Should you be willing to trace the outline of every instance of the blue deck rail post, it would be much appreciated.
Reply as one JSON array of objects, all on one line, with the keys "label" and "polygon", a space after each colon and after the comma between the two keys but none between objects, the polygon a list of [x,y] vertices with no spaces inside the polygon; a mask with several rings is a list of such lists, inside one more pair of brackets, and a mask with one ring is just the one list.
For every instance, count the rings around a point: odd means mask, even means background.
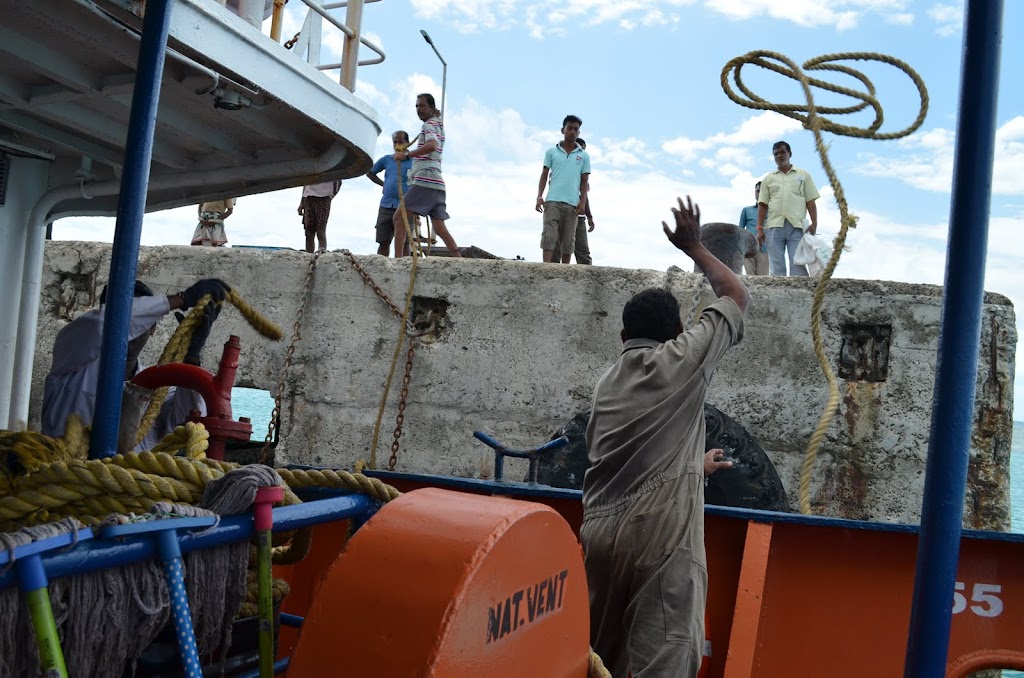
[{"label": "blue deck rail post", "polygon": [[128,338],[128,333],[142,224],[146,202],[155,127],[169,28],[172,0],[148,0],[145,5],[145,13],[125,149],[125,162],[121,181],[104,320],[99,375],[89,456],[96,458],[115,455],[121,406]]},{"label": "blue deck rail post", "polygon": [[993,164],[1003,0],[969,0],[966,4],[960,95],[944,293],[928,457],[905,671],[905,678],[930,678],[946,674],[954,588],[956,578],[974,406]]}]

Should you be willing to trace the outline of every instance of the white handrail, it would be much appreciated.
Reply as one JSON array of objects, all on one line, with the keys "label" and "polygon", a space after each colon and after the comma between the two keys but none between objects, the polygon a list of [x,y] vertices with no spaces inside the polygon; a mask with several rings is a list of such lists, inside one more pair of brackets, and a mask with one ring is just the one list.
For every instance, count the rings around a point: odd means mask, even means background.
[{"label": "white handrail", "polygon": [[[354,92],[356,83],[355,72],[356,67],[382,63],[386,56],[383,49],[361,35],[361,18],[362,6],[367,3],[377,2],[381,0],[350,0],[326,4],[322,4],[316,0],[302,0],[311,13],[315,13],[339,29],[345,37],[345,45],[342,62],[334,64],[317,64],[317,69],[326,70],[341,69],[340,83],[347,89]],[[377,57],[353,62],[357,57],[358,50],[351,48],[351,41],[356,41],[376,53]],[[319,40],[306,39],[303,43],[309,45],[308,61],[319,61]],[[343,23],[338,19],[329,13],[329,9],[348,8],[347,22]],[[307,13],[307,18],[302,30],[312,30],[313,23]],[[312,48],[315,43],[318,49]]]}]

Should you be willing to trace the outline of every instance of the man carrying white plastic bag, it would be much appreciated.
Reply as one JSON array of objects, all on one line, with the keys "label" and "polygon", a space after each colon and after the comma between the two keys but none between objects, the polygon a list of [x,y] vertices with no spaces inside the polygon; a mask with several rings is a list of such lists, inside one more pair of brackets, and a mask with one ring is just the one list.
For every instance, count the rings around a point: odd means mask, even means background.
[{"label": "man carrying white plastic bag", "polygon": [[819,277],[824,270],[827,260],[831,255],[831,247],[824,238],[805,232],[798,245],[793,257],[793,264],[805,266],[810,277]]}]

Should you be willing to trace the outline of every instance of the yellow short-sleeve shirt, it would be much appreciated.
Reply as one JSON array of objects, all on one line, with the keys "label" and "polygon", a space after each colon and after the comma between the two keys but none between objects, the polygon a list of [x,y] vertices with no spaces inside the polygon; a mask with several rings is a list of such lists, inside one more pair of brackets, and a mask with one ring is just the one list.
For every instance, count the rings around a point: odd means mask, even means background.
[{"label": "yellow short-sleeve shirt", "polygon": [[792,165],[790,171],[785,173],[778,169],[766,175],[762,181],[758,201],[769,206],[764,228],[778,228],[783,226],[786,219],[794,226],[800,229],[807,210],[806,203],[821,197],[809,173]]}]

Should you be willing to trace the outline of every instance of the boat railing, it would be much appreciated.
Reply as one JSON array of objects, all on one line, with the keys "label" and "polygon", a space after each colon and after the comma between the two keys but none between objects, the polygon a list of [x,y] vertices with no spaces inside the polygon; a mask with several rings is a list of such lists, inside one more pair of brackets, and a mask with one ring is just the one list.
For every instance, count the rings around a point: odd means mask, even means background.
[{"label": "boat railing", "polygon": [[[308,8],[305,20],[298,35],[291,41],[291,49],[300,55],[305,53],[307,61],[323,71],[340,69],[339,83],[350,91],[355,91],[357,67],[382,63],[386,56],[381,47],[361,34],[363,5],[381,0],[346,0],[338,2],[321,2],[317,0],[301,0]],[[321,47],[324,28],[322,21],[326,21],[342,32],[343,38],[342,57],[340,62],[321,63]],[[281,15],[283,11],[283,3],[275,5],[270,36],[278,42],[281,38]],[[376,54],[374,58],[359,60],[359,45],[364,45]],[[341,20],[330,11],[346,8],[345,21]]]}]

